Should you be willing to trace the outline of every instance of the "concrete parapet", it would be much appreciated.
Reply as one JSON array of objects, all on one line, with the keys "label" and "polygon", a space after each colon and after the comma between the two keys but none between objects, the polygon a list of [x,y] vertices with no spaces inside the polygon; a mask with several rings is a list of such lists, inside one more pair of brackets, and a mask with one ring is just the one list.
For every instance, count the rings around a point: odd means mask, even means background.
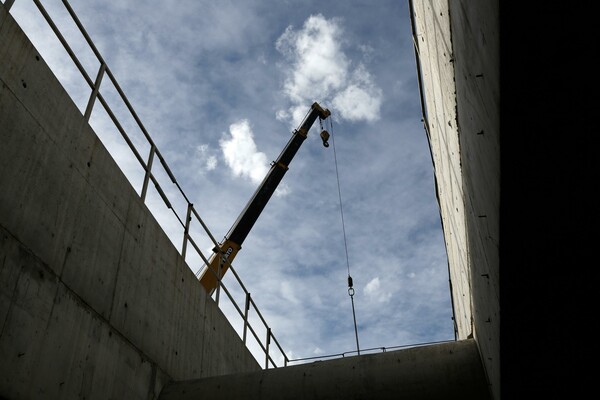
[{"label": "concrete parapet", "polygon": [[490,398],[484,372],[474,339],[412,348],[384,353],[364,355],[268,370],[180,382],[172,382],[165,387],[159,396],[159,400],[234,399],[258,400],[263,399],[379,399],[409,399],[413,400],[434,399],[486,400]]}]

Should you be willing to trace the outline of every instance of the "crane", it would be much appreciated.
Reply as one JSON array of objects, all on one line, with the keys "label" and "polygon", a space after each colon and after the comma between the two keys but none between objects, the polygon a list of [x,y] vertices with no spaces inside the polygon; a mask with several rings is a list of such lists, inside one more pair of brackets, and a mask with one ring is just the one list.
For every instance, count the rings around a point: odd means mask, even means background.
[{"label": "crane", "polygon": [[[272,163],[269,171],[221,243],[213,248],[213,253],[203,274],[199,278],[201,283],[209,294],[213,293],[219,283],[218,277],[222,278],[231,263],[241,248],[244,241],[288,169],[290,163],[307,136],[308,132],[317,118],[324,120],[330,116],[330,111],[321,107],[318,103],[314,102],[299,128],[294,130],[292,136],[277,159]],[[329,147],[328,140],[330,135],[326,130],[322,130],[320,136],[325,147]]]}]

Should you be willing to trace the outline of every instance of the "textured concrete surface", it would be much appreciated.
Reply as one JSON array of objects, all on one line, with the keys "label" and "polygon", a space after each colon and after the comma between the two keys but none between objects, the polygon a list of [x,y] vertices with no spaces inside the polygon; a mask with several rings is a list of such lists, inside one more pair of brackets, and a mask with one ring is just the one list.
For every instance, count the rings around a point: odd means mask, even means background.
[{"label": "textured concrete surface", "polygon": [[244,392],[245,397],[256,396],[302,398],[321,393],[323,398],[356,397],[403,398],[471,398],[487,391],[488,381],[495,399],[499,399],[499,283],[498,238],[499,156],[497,20],[498,2],[434,1],[413,1],[429,135],[448,257],[457,335],[464,350],[449,352],[433,347],[263,371],[245,348],[216,305],[205,295],[194,277],[80,113],[29,42],[0,4],[0,141],[3,155],[0,165],[0,398],[156,398],[165,384],[174,380],[162,393],[160,398],[190,398],[196,389],[212,393],[213,397]]},{"label": "textured concrete surface", "polygon": [[500,399],[500,294],[499,249],[500,192],[500,82],[499,5],[497,1],[475,2],[460,0],[444,0],[426,1],[413,0],[419,62],[422,70],[422,85],[426,110],[426,128],[429,132],[440,210],[448,256],[455,324],[458,340],[474,337],[479,347],[495,397]]},{"label": "textured concrete surface", "polygon": [[500,263],[499,255],[500,237],[500,61],[499,5],[497,1],[478,2],[476,7],[471,1],[449,1],[454,53],[458,56],[454,62],[457,103],[457,114],[463,171],[462,181],[465,188],[465,201],[469,262],[471,276],[474,337],[480,349],[496,398],[500,397]]},{"label": "textured concrete surface", "polygon": [[261,369],[217,306],[207,295],[170,241],[36,50],[0,4],[0,141],[2,148],[0,168],[0,397],[11,399],[48,398],[155,398],[163,385],[171,379],[180,380]]},{"label": "textured concrete surface", "polygon": [[312,363],[256,372],[170,383],[160,394],[159,400],[234,399],[391,399],[439,399],[484,400],[490,398],[476,344],[473,339],[401,350]]}]

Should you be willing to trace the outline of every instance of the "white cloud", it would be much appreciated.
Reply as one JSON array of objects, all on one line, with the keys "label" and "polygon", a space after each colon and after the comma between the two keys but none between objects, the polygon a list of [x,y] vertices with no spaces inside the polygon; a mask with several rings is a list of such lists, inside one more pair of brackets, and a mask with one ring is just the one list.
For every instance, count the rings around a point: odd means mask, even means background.
[{"label": "white cloud", "polygon": [[379,277],[375,277],[370,281],[367,284],[364,289],[365,293],[370,300],[374,300],[378,302],[388,302],[391,298],[391,293],[384,291],[381,287],[381,283]]},{"label": "white cloud", "polygon": [[220,141],[220,145],[226,163],[231,169],[236,176],[244,177],[249,179],[256,184],[260,183],[268,171],[268,163],[266,155],[258,151],[254,140],[254,136],[249,121],[245,119],[230,125],[230,130],[229,135],[225,135]]},{"label": "white cloud", "polygon": [[340,113],[342,118],[352,121],[366,120],[371,122],[379,119],[379,115],[382,99],[382,90],[373,84],[369,73],[363,65],[360,65],[354,72],[352,78],[346,87],[335,96],[332,103],[334,108]]},{"label": "white cloud", "polygon": [[207,144],[201,144],[196,147],[198,155],[200,161],[204,166],[205,171],[211,171],[215,169],[218,165],[218,161],[216,155],[212,154],[211,155],[212,151]]},{"label": "white cloud", "polygon": [[379,277],[375,277],[370,281],[366,285],[364,290],[367,295],[372,295],[376,292],[377,292],[380,287],[380,282]]},{"label": "white cloud", "polygon": [[275,192],[275,196],[280,197],[284,197],[288,195],[293,192],[292,191],[291,188],[285,182],[281,182],[277,188]]},{"label": "white cloud", "polygon": [[290,75],[284,85],[284,89],[293,102],[304,102],[311,97],[307,94],[318,90],[326,93],[331,90],[340,88],[345,81],[348,70],[348,62],[340,47],[340,41],[342,37],[342,29],[336,20],[326,20],[321,14],[307,18],[301,31],[295,32],[290,25],[277,41],[276,48],[284,54],[291,55],[295,61]]},{"label": "white cloud", "polygon": [[[225,134],[220,141],[220,146],[226,163],[230,168],[235,176],[243,177],[249,179],[253,184],[260,185],[270,169],[266,155],[262,152],[258,151],[250,124],[248,120],[244,119],[230,125],[229,135]],[[280,197],[284,197],[291,193],[290,187],[286,183],[281,182],[275,192],[275,196]],[[206,162],[207,167],[216,167],[217,162],[216,158],[209,158]]]},{"label": "white cloud", "polygon": [[280,292],[283,298],[290,302],[294,304],[299,304],[300,302],[297,297],[295,293],[293,285],[288,281],[283,281],[280,285]]},{"label": "white cloud", "polygon": [[210,156],[206,161],[206,169],[210,171],[215,169],[217,165],[217,158],[214,156]]},{"label": "white cloud", "polygon": [[[299,31],[295,31],[290,25],[276,42],[276,48],[285,56],[288,63],[283,66],[287,76],[282,90],[292,103],[287,110],[279,110],[276,117],[280,120],[291,118],[294,125],[300,122],[308,106],[314,101],[333,104],[340,117],[352,121],[366,120],[370,122],[379,119],[379,111],[382,101],[382,91],[373,83],[372,78],[364,65],[360,64],[352,71],[352,62],[342,48],[344,31],[339,19],[328,20],[319,14],[310,16]],[[364,46],[358,46],[364,52]]]}]

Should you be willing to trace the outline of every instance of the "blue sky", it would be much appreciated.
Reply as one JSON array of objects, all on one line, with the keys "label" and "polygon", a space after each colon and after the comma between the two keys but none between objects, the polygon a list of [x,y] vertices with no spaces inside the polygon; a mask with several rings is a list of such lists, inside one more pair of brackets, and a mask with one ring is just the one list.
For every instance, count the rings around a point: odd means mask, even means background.
[{"label": "blue sky", "polygon": [[[398,346],[454,339],[446,257],[434,184],[433,167],[422,122],[407,1],[218,1],[159,1],[73,2],[72,6],[186,193],[218,241],[225,235],[314,100],[333,113],[324,126],[334,135],[349,257],[346,262],[333,148],[323,148],[316,123],[279,187],[246,240],[233,265],[290,359],[321,356],[356,350],[351,302],[347,292],[348,264],[354,281],[356,316],[361,349]],[[16,0],[11,11],[82,111],[90,91],[31,1]],[[137,190],[141,186],[142,170],[100,106],[96,106],[90,123]],[[66,15],[61,1],[42,2],[94,80],[99,65]],[[179,224],[155,192],[150,192],[147,204],[179,249],[182,233]],[[130,117],[121,109],[116,112],[144,158],[149,150]],[[170,197],[177,198],[177,190],[164,175],[160,180]],[[103,82],[102,95],[116,102],[115,89]],[[187,258],[194,273],[203,265],[199,258]],[[212,247],[206,238],[197,238],[203,250]],[[185,204],[174,199],[174,205],[183,216]],[[234,312],[224,303],[223,311],[228,315]]]}]

